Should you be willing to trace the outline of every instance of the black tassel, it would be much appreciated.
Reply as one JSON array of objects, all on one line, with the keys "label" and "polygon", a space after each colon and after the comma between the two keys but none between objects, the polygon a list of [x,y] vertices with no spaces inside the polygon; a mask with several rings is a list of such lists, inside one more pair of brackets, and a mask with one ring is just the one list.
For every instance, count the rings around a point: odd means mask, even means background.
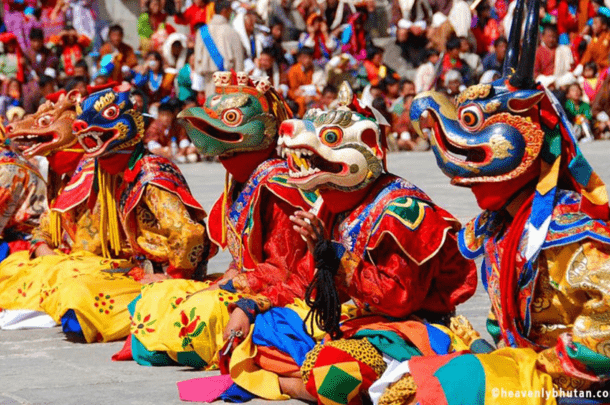
[{"label": "black tassel", "polygon": [[[305,298],[307,305],[311,308],[305,320],[305,325],[310,318],[312,332],[314,323],[322,330],[328,333],[333,339],[337,339],[341,337],[342,333],[339,326],[341,315],[341,303],[334,279],[340,264],[340,259],[336,257],[336,254],[331,242],[325,239],[320,239],[317,243],[314,250],[314,256],[315,266],[317,270],[312,282],[308,286]],[[315,298],[311,298],[315,291]]]}]

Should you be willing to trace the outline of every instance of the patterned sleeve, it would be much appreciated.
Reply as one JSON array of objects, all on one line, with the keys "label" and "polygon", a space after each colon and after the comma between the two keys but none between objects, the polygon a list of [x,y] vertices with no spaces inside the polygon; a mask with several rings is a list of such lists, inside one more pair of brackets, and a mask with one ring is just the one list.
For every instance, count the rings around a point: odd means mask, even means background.
[{"label": "patterned sleeve", "polygon": [[295,298],[303,298],[307,287],[313,276],[313,258],[308,252],[306,242],[292,229],[293,224],[288,217],[294,213],[295,208],[269,193],[266,198],[259,204],[264,211],[259,220],[264,226],[258,226],[258,232],[252,232],[247,242],[247,247],[257,262],[254,269],[248,269],[232,278],[232,285],[236,290],[243,293],[264,296],[275,306],[284,306],[293,302]]},{"label": "patterned sleeve", "polygon": [[[581,244],[575,243],[556,250],[557,254],[548,254],[549,272],[553,275],[553,265],[566,271],[555,287],[565,292],[567,300],[555,300],[549,310],[559,311],[574,319],[571,331],[560,334],[555,346],[545,350],[539,354],[539,363],[553,378],[554,382],[571,389],[587,388],[591,383],[610,380],[610,246],[591,241]],[[553,285],[556,277],[551,276]],[[563,265],[567,262],[567,268]]]},{"label": "patterned sleeve", "polygon": [[147,209],[139,208],[138,213],[138,236],[137,240],[140,247],[152,256],[169,262],[168,275],[174,278],[190,278],[202,259],[206,240],[205,226],[193,220],[186,207],[177,195],[154,186],[147,185],[143,198]]}]

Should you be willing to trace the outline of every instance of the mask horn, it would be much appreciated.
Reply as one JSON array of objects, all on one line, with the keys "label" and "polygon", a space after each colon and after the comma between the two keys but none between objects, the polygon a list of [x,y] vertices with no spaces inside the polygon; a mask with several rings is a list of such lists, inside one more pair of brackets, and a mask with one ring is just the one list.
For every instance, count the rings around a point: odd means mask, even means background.
[{"label": "mask horn", "polygon": [[510,31],[506,54],[503,66],[503,77],[507,77],[515,72],[516,70],[519,58],[520,44],[524,10],[525,6],[525,0],[517,0],[515,9],[513,11],[513,19]]},{"label": "mask horn", "polygon": [[508,80],[513,87],[524,89],[533,87],[535,83],[533,75],[539,28],[539,18],[540,0],[529,0],[523,46],[519,63],[516,73]]}]

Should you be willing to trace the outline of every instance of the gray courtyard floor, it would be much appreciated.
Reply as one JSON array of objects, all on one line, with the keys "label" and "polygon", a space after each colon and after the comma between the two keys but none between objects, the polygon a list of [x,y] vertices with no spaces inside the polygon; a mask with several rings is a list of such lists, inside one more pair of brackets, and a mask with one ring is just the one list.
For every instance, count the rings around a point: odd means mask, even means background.
[{"label": "gray courtyard floor", "polygon": [[[123,342],[100,344],[80,344],[67,341],[59,328],[43,330],[13,331],[0,331],[0,404],[127,404],[134,405],[157,404],[180,404],[175,382],[213,374],[180,367],[167,367],[155,368],[139,366],[133,362],[111,362],[111,355],[121,349]],[[450,186],[446,177],[438,170],[432,153],[397,153],[389,155],[389,167],[392,172],[408,179],[422,188],[440,205],[447,209],[463,222],[474,216],[479,210],[469,190]],[[216,163],[200,163],[181,167],[197,199],[208,210],[223,189],[224,173],[222,166]],[[583,152],[606,183],[610,183],[610,142],[597,142],[583,145]],[[478,330],[483,330],[489,302],[480,285],[477,294],[470,300],[458,308],[458,312],[467,316]],[[210,261],[210,272],[223,272],[229,261],[229,255],[224,253]],[[251,401],[256,404],[266,401]],[[299,401],[287,401],[295,404]]]}]

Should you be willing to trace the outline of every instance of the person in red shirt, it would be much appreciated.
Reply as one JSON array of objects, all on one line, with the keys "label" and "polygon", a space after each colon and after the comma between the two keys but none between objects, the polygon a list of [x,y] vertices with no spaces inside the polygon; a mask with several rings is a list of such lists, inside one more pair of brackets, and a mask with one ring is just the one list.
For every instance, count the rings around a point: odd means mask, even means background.
[{"label": "person in red shirt", "polygon": [[556,50],[558,45],[558,36],[557,27],[549,25],[544,27],[541,37],[541,42],[536,53],[534,69],[534,77],[541,75],[549,76],[554,75]]},{"label": "person in red shirt", "polygon": [[[213,9],[214,7],[213,2],[209,2],[205,0],[193,0],[193,4],[183,12],[178,12],[174,17],[175,24],[185,25],[189,25],[191,35],[194,35],[196,30],[196,26],[207,23],[214,13]],[[176,0],[176,8],[181,11],[182,0]]]}]

